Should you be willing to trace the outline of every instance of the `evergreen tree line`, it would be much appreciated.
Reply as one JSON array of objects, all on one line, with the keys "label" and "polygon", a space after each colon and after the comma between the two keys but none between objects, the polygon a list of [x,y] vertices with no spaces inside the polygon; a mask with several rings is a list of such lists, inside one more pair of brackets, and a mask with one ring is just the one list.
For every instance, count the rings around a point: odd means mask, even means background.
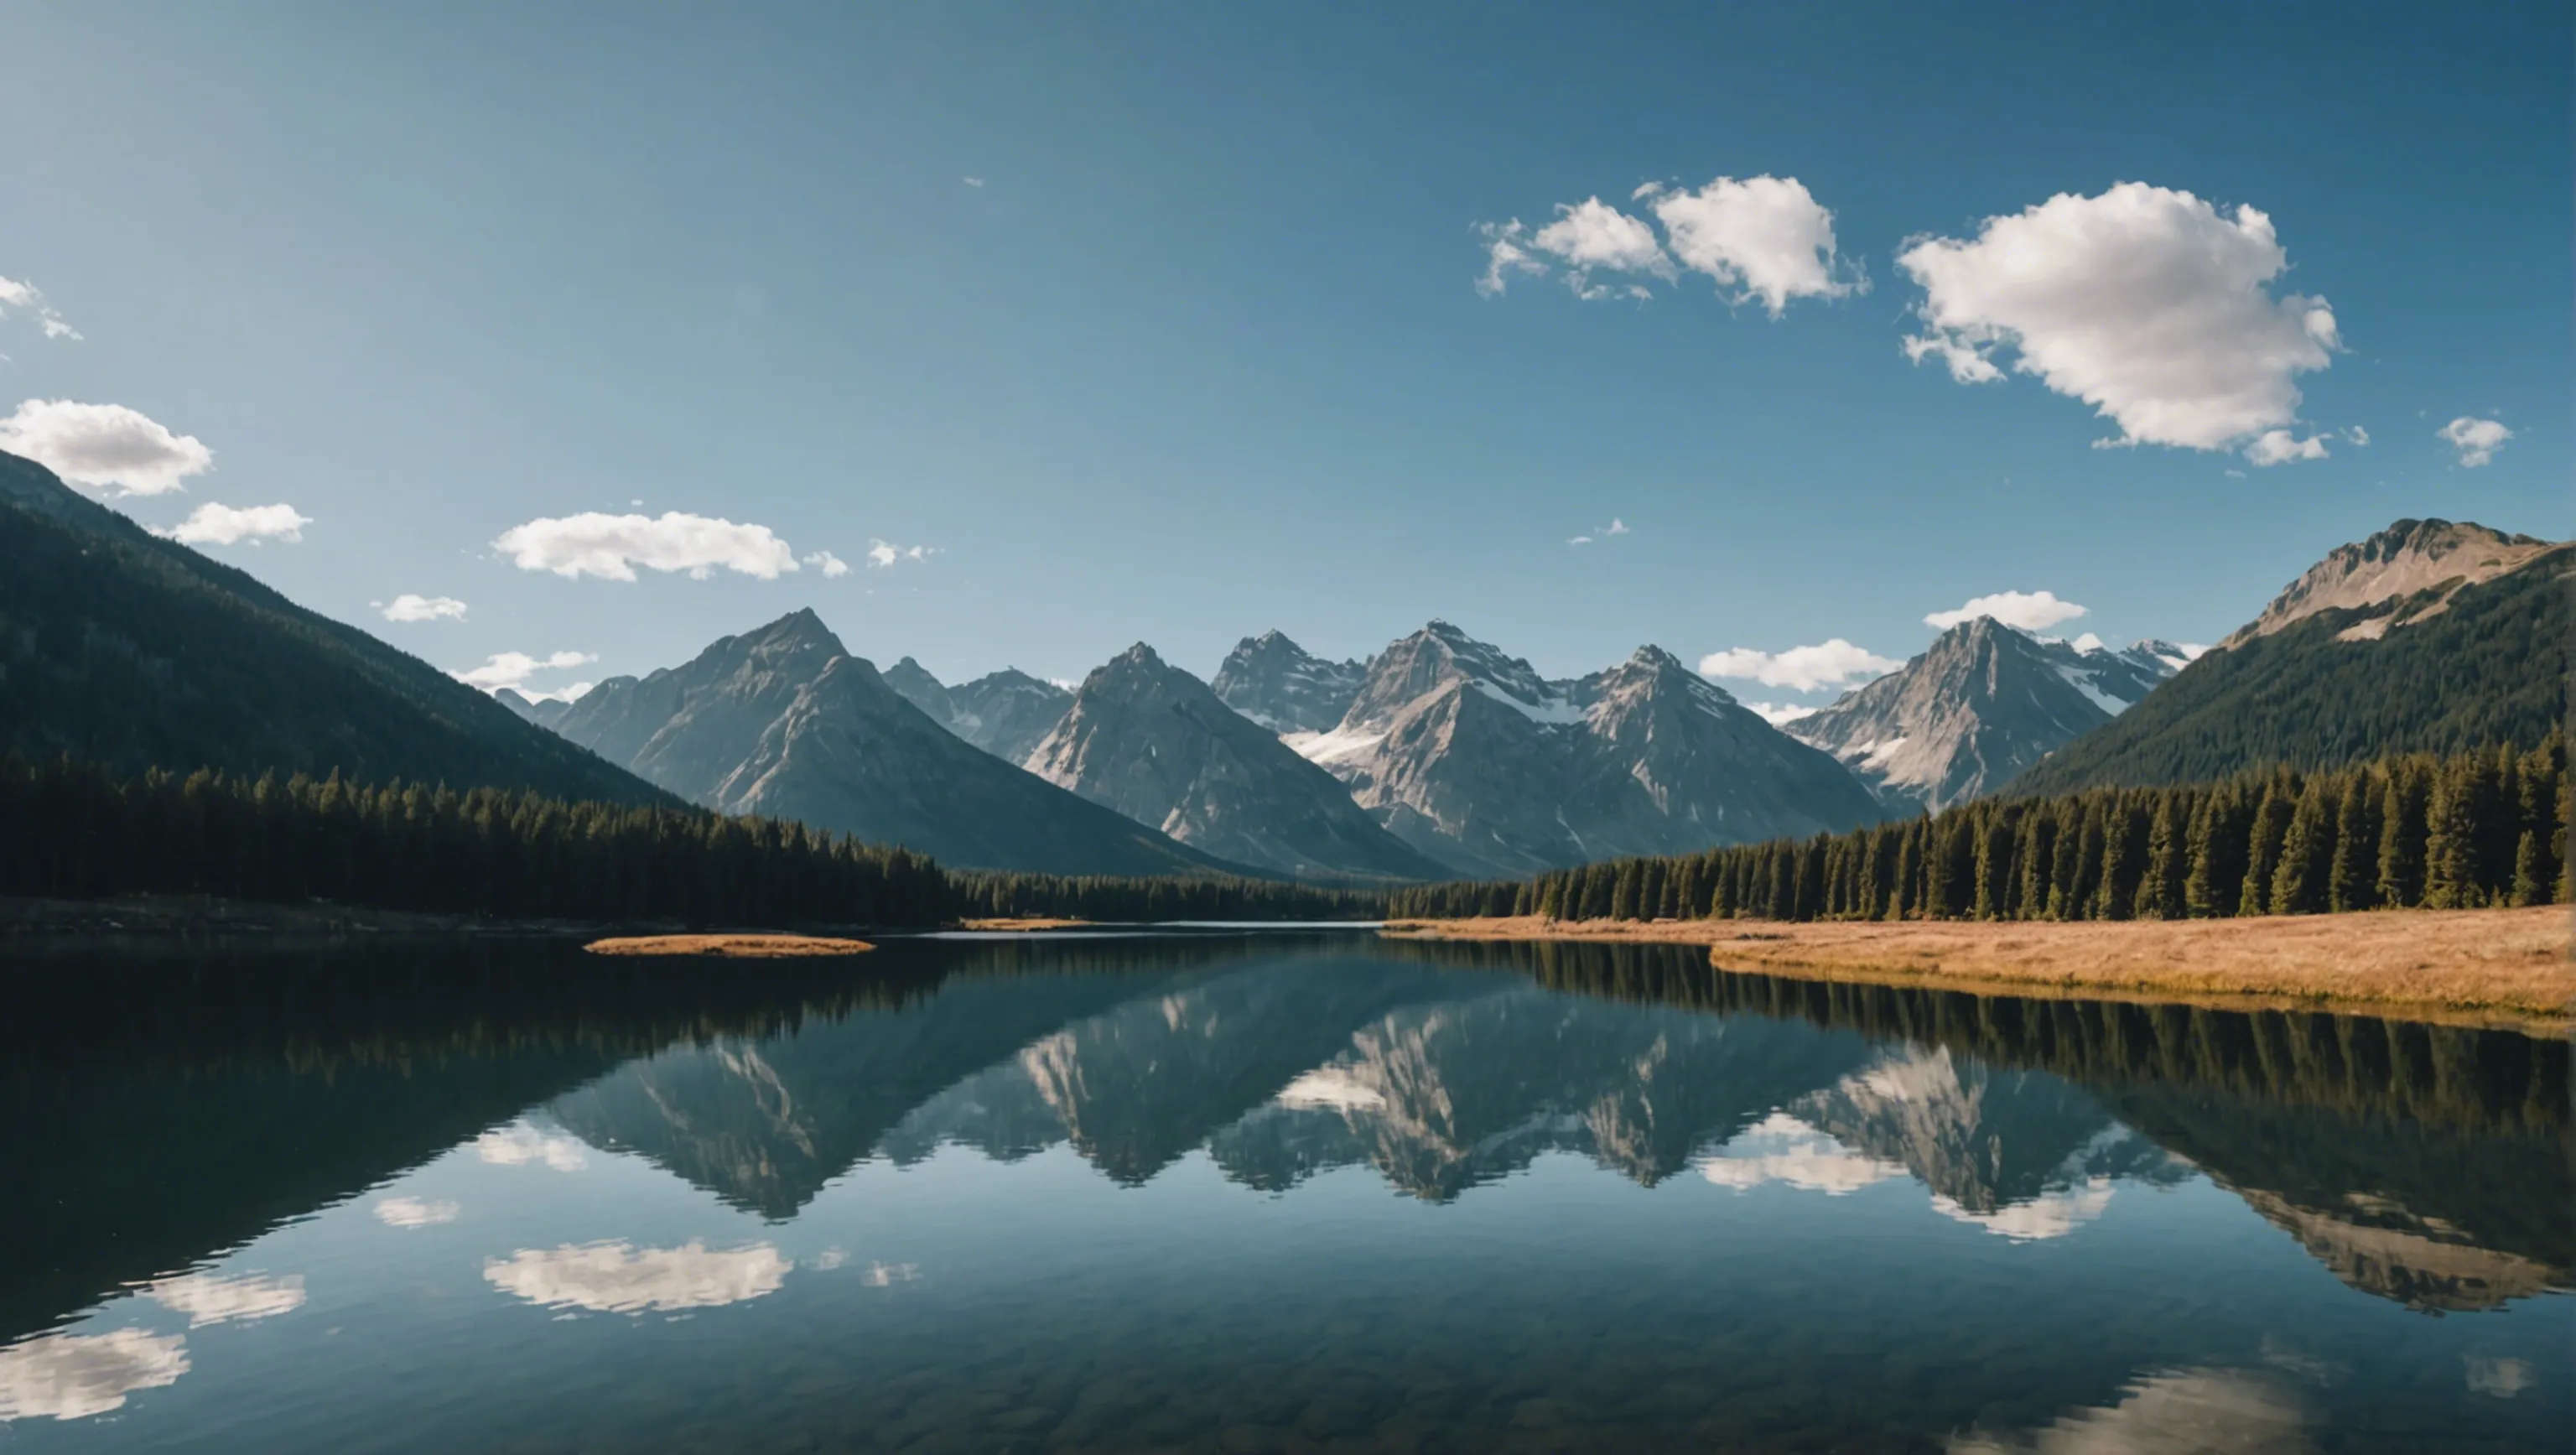
[{"label": "evergreen tree line", "polygon": [[205,895],[258,902],[305,902],[506,919],[565,919],[747,926],[808,924],[928,927],[978,915],[1137,920],[1368,919],[1384,913],[1383,893],[1231,879],[1121,879],[944,870],[929,857],[775,819],[726,817],[703,809],[572,802],[522,790],[360,785],[338,777],[149,772],[134,778],[70,758],[35,764],[14,755],[0,760],[0,894],[77,899],[123,894]]},{"label": "evergreen tree line", "polygon": [[1552,919],[1760,918],[1782,920],[2125,920],[2547,904],[2571,899],[2566,850],[2570,787],[2566,733],[2554,731],[2527,753],[2504,744],[2439,758],[2424,753],[2313,773],[2282,767],[2205,784],[2150,788],[2104,788],[2047,798],[1986,800],[1864,830],[1557,870],[1529,880],[1440,884],[1397,891],[1388,914],[1407,919],[1531,914]]}]

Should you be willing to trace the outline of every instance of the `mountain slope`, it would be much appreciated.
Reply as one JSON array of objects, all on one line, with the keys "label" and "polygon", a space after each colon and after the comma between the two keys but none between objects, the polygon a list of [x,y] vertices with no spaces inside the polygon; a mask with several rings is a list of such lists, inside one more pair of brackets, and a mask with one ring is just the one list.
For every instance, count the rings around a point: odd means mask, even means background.
[{"label": "mountain slope", "polygon": [[2150,642],[2120,653],[2042,641],[1984,616],[1950,629],[1903,668],[1855,690],[1825,709],[1786,725],[1791,735],[1832,752],[1893,806],[1941,808],[1995,791],[2053,750],[2109,723],[2172,671],[2181,649]]},{"label": "mountain slope", "polygon": [[1366,666],[1358,661],[1328,662],[1309,653],[1283,634],[1275,630],[1240,640],[1209,685],[1218,699],[1239,713],[1275,733],[1327,731],[1341,721],[1365,678]]},{"label": "mountain slope", "polygon": [[2576,547],[2558,545],[2480,583],[2436,585],[2409,596],[2356,607],[2326,607],[2204,655],[2119,720],[2062,748],[2013,783],[2014,792],[2056,793],[2105,784],[2146,786],[2207,779],[2279,762],[2312,769],[2416,751],[2448,753],[2495,742],[2534,743],[2566,719],[2566,651],[2576,620],[2569,596],[2576,583]]},{"label": "mountain slope", "polygon": [[1381,828],[1330,774],[1297,755],[1273,734],[1220,701],[1208,687],[1140,643],[1088,676],[1063,718],[1027,757],[1029,771],[1189,845],[1241,862],[1303,876],[1439,878],[1448,871]]},{"label": "mountain slope", "polygon": [[1286,741],[1349,785],[1355,799],[1400,838],[1468,874],[1512,876],[1632,853],[1673,852],[1858,826],[1881,816],[1872,795],[1829,756],[1787,737],[1657,648],[1643,648],[1623,666],[1573,682],[1545,682],[1527,664],[1436,620],[1374,658],[1342,721],[1326,734],[1291,734]]},{"label": "mountain slope", "polygon": [[568,798],[637,803],[669,801],[660,790],[529,723],[484,694],[358,630],[299,607],[245,573],[151,535],[130,520],[73,492],[39,464],[0,453],[0,749],[40,758],[68,753],[133,772],[148,767],[294,773],[531,789]]},{"label": "mountain slope", "polygon": [[1245,868],[1190,849],[969,745],[900,695],[863,659],[853,658],[811,611],[799,611],[752,632],[719,640],[681,667],[603,682],[555,721],[556,731],[621,758],[653,781],[719,811],[786,818],[928,853],[952,866],[1070,874],[1132,875],[1242,873]]}]

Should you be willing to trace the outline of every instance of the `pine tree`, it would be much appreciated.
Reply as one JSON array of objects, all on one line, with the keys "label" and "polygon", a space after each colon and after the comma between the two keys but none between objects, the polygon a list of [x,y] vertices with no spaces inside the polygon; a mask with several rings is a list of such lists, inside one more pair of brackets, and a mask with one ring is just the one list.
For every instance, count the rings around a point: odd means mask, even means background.
[{"label": "pine tree", "polygon": [[2190,808],[2185,791],[2169,790],[2158,794],[2147,843],[2146,861],[2137,892],[2135,910],[2137,918],[2178,919],[2185,916],[2184,890],[2189,871],[2187,849],[2190,836]]},{"label": "pine tree", "polygon": [[2266,787],[2254,813],[2249,834],[2246,870],[2241,883],[2237,913],[2242,916],[2262,915],[2270,911],[2270,889],[2296,801],[2296,791],[2286,773],[2274,775]]},{"label": "pine tree", "polygon": [[2423,763],[2411,758],[2392,763],[2383,797],[2378,864],[2377,898],[2384,904],[2399,907],[2415,907],[2423,902],[2425,865],[2424,858],[2429,812],[2429,775]]},{"label": "pine tree", "polygon": [[2376,901],[2375,853],[2378,837],[2372,809],[2378,798],[2369,771],[2357,769],[2345,777],[2337,806],[2335,845],[2329,868],[2327,909],[2336,913],[2370,908]]},{"label": "pine tree", "polygon": [[2480,817],[2485,776],[2472,758],[2454,759],[2436,778],[2428,811],[2424,859],[2424,904],[2431,908],[2469,908],[2483,904]]},{"label": "pine tree", "polygon": [[2329,881],[2335,846],[2336,816],[2340,792],[2324,773],[2309,777],[2290,817],[2273,878],[2270,900],[2272,913],[2305,914],[2325,912],[2329,905]]},{"label": "pine tree", "polygon": [[2520,835],[2516,850],[2510,902],[2518,907],[2546,904],[2550,902],[2548,891],[2550,880],[2543,862],[2538,834],[2527,829]]}]

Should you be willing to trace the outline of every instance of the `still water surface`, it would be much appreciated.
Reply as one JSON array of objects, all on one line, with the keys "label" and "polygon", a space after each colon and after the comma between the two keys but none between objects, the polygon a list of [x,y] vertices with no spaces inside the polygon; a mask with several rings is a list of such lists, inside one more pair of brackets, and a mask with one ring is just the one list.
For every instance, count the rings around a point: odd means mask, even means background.
[{"label": "still water surface", "polygon": [[372,946],[303,955],[55,956],[5,965],[17,1014],[0,1030],[0,1450],[1383,1450],[2220,1451],[2565,1450],[2575,1401],[2566,1043],[2329,1015],[2250,1015],[1828,987],[1716,972],[1673,947],[1434,947],[1328,934],[898,943],[844,966],[603,964],[556,945]]}]

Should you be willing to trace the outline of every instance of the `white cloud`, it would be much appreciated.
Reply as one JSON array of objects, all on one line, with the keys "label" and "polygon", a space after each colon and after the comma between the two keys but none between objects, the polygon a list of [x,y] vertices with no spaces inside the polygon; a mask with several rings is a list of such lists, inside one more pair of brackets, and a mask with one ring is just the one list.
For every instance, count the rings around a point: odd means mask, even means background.
[{"label": "white cloud", "polygon": [[2511,1399],[2539,1385],[2534,1369],[2529,1362],[2520,1358],[2464,1355],[2467,1387],[2474,1392],[2501,1399]]},{"label": "white cloud", "polygon": [[1594,537],[1587,535],[1577,535],[1567,539],[1567,545],[1572,546],[1580,546],[1593,543]]},{"label": "white cloud", "polygon": [[2288,429],[2273,429],[2259,435],[2244,448],[2244,457],[2257,467],[2267,467],[2290,462],[2329,458],[2324,436],[2319,435],[2297,440]]},{"label": "white cloud", "polygon": [[966,176],[961,178],[963,183],[971,188],[983,188],[986,184],[985,178],[975,176]]},{"label": "white cloud", "polygon": [[2326,300],[2265,291],[2289,266],[2269,216],[2247,205],[2226,214],[2189,192],[2123,182],[2092,198],[2063,193],[2014,215],[1987,218],[1974,239],[1919,238],[1906,244],[1896,261],[1927,293],[1916,311],[1926,331],[1904,343],[1910,359],[1940,358],[1962,384],[2000,380],[1996,359],[2008,349],[2012,369],[2036,376],[2053,392],[2084,400],[2122,430],[2108,445],[2148,443],[2218,450],[2292,423],[2301,398],[2294,375],[2327,367],[2340,339]]},{"label": "white cloud", "polygon": [[152,495],[183,489],[182,480],[213,468],[213,452],[194,436],[178,435],[138,411],[119,405],[28,399],[0,423],[0,448],[43,464],[71,484],[138,495]]},{"label": "white cloud", "polygon": [[1514,274],[1543,277],[1548,271],[1546,264],[1533,256],[1525,245],[1529,240],[1525,225],[1516,219],[1505,224],[1479,223],[1475,230],[1484,241],[1487,252],[1487,267],[1476,283],[1477,292],[1486,297],[1500,296],[1506,290],[1508,278]]},{"label": "white cloud", "polygon": [[1923,618],[1926,625],[1943,631],[1986,615],[2001,623],[2026,631],[2037,631],[2086,615],[2089,608],[2057,598],[2048,590],[2031,593],[2007,591],[1970,599],[1956,609],[1931,613]]},{"label": "white cloud", "polygon": [[20,280],[0,276],[0,317],[11,307],[35,313],[46,338],[79,340],[83,337],[54,310],[35,286]]},{"label": "white cloud", "polygon": [[421,622],[445,619],[464,620],[467,614],[467,603],[452,597],[427,597],[414,593],[403,593],[381,608],[382,618],[394,622]]},{"label": "white cloud", "polygon": [[2078,635],[2069,644],[2079,652],[2088,654],[2104,650],[2106,645],[2098,635],[2088,631]]},{"label": "white cloud", "polygon": [[1835,298],[1866,289],[1867,283],[1838,259],[1831,214],[1798,180],[1764,175],[1741,180],[1720,176],[1699,190],[1657,190],[1652,206],[1666,230],[1671,254],[1685,265],[1739,290],[1736,302],[1759,298],[1772,318],[1780,317],[1790,299],[1801,297]]},{"label": "white cloud", "polygon": [[1698,670],[1704,676],[1752,679],[1768,686],[1804,692],[1841,684],[1855,677],[1875,677],[1900,668],[1903,662],[1874,654],[1839,637],[1820,644],[1800,646],[1775,654],[1743,647],[1710,654],[1701,659]]},{"label": "white cloud", "polygon": [[2346,433],[2346,438],[2354,445],[2358,447],[2368,447],[2371,443],[2371,437],[2365,428],[2357,425],[2350,428]]},{"label": "white cloud", "polygon": [[154,1336],[132,1327],[101,1335],[54,1334],[31,1339],[0,1350],[0,1420],[42,1417],[65,1420],[94,1416],[123,1407],[130,1392],[171,1385],[191,1367],[182,1335]]},{"label": "white cloud", "polygon": [[480,1135],[474,1145],[479,1159],[493,1165],[527,1165],[540,1163],[556,1171],[569,1172],[582,1170],[588,1164],[580,1142],[568,1137],[547,1135],[531,1124],[523,1121]]},{"label": "white cloud", "polygon": [[1787,724],[1815,714],[1819,710],[1815,707],[1793,704],[1783,704],[1764,701],[1742,701],[1742,705],[1776,727],[1782,727]]},{"label": "white cloud", "polygon": [[1937,1192],[1930,1201],[1935,1210],[1955,1220],[1984,1227],[1987,1231],[2017,1242],[2041,1241],[2062,1237],[2102,1216],[2115,1193],[2110,1179],[2096,1176],[2080,1188],[2050,1189],[2029,1200],[2012,1203],[1992,1211],[1974,1211]]},{"label": "white cloud", "polygon": [[2466,468],[2480,467],[2490,463],[2496,451],[2514,436],[2514,432],[2499,421],[2465,416],[2456,418],[2436,433],[2459,451],[2458,464]]},{"label": "white cloud", "polygon": [[871,538],[869,549],[865,554],[868,566],[872,568],[885,568],[894,566],[900,561],[926,561],[929,557],[940,553],[940,548],[917,545],[908,547],[898,546],[883,540]]},{"label": "white cloud", "polygon": [[1628,290],[1594,283],[1592,276],[1595,269],[1652,276],[1670,282],[1678,273],[1647,223],[1604,203],[1597,196],[1575,205],[1558,205],[1558,219],[1528,237],[1531,247],[1556,259],[1566,267],[1565,281],[1580,298],[1599,299]]},{"label": "white cloud", "polygon": [[260,1275],[220,1278],[203,1273],[157,1280],[143,1291],[167,1309],[188,1315],[191,1327],[234,1321],[250,1321],[276,1316],[301,1307],[307,1301],[302,1275],[271,1277]]},{"label": "white cloud", "polygon": [[707,579],[718,567],[767,580],[798,569],[796,553],[767,527],[673,511],[655,517],[588,512],[564,518],[538,518],[504,532],[492,544],[523,570],[546,570],[571,579],[587,575],[632,582],[638,565],[665,572],[685,571],[694,579]]},{"label": "white cloud", "polygon": [[[574,651],[560,651],[542,659],[515,650],[491,655],[480,667],[450,673],[459,680],[487,692],[507,688],[540,698],[551,694],[528,692],[527,683],[532,676],[541,671],[566,670],[595,660],[595,655]],[[485,1143],[524,1129],[514,1128],[511,1133],[489,1133],[482,1139]],[[486,1152],[484,1161],[502,1161]],[[579,684],[584,691],[589,684]]]},{"label": "white cloud", "polygon": [[487,1260],[483,1276],[497,1287],[540,1306],[632,1314],[723,1306],[774,1293],[794,1264],[767,1243],[735,1250],[710,1252],[696,1239],[678,1248],[637,1248],[625,1242],[607,1242],[545,1250],[521,1249],[506,1260]]},{"label": "white cloud", "polygon": [[849,574],[851,568],[848,563],[826,549],[809,554],[802,558],[804,564],[817,567],[826,578],[835,578]]},{"label": "white cloud", "polygon": [[1631,533],[1631,528],[1627,527],[1621,519],[1615,517],[1609,526],[1601,529],[1601,534],[1605,536],[1615,536]]},{"label": "white cloud", "polygon": [[373,1209],[376,1219],[391,1227],[408,1229],[453,1222],[460,1216],[460,1205],[452,1200],[424,1200],[408,1197],[394,1197],[380,1200]]},{"label": "white cloud", "polygon": [[247,542],[255,546],[272,539],[288,542],[301,541],[301,529],[313,521],[284,503],[242,508],[236,508],[210,502],[198,506],[180,525],[167,530],[153,529],[153,534],[188,545],[231,545]]},{"label": "white cloud", "polygon": [[1699,1170],[1706,1181],[1741,1192],[1772,1182],[1841,1197],[1905,1173],[1904,1167],[1849,1148],[1830,1135],[1787,1113],[1774,1112],[1698,1162]]}]

